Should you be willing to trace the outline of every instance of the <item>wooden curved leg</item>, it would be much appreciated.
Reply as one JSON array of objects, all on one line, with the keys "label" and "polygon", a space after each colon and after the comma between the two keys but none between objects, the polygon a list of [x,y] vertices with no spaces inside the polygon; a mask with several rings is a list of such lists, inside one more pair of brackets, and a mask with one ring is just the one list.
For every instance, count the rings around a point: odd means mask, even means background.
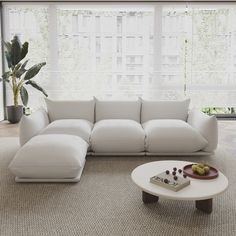
[{"label": "wooden curved leg", "polygon": [[146,192],[142,191],[142,199],[144,203],[151,203],[156,202],[160,199],[159,198],[158,196],[155,196]]},{"label": "wooden curved leg", "polygon": [[197,209],[202,211],[206,213],[210,213],[209,214],[212,212],[213,200],[214,199],[208,199],[204,200],[200,200],[196,201],[196,207]]}]

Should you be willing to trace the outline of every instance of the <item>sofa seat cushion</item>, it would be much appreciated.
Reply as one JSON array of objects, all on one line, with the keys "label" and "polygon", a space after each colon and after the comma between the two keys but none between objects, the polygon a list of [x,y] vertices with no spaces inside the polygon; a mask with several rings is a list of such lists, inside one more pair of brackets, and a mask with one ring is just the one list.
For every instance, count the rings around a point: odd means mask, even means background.
[{"label": "sofa seat cushion", "polygon": [[40,134],[68,134],[78,136],[85,140],[88,144],[89,142],[89,141],[93,125],[90,121],[85,120],[81,119],[66,119],[64,120],[58,120],[54,121],[51,123],[44,129],[42,131]]},{"label": "sofa seat cushion", "polygon": [[146,150],[151,153],[184,153],[200,151],[206,147],[207,143],[206,139],[195,129],[185,122],[181,120],[177,120],[171,119],[164,120],[160,119],[161,120],[152,120],[144,123],[143,125],[146,135]]},{"label": "sofa seat cushion", "polygon": [[95,124],[91,136],[91,147],[94,152],[101,153],[136,153],[144,151],[144,145],[145,135],[144,131],[139,123],[133,120],[121,119],[108,119],[106,120],[101,120]]},{"label": "sofa seat cushion", "polygon": [[30,140],[23,146],[19,149],[11,163],[10,162],[9,168],[17,177],[21,178],[46,179],[69,178],[73,178],[77,177],[83,168],[87,151],[88,145],[84,140],[77,136],[56,134],[52,134],[50,135],[39,135],[34,137]]}]

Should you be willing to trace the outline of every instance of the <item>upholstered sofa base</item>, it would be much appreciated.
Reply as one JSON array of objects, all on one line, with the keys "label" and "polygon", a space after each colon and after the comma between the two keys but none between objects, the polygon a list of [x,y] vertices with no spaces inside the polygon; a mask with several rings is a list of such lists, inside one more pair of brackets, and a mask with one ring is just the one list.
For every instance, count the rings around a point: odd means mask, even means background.
[{"label": "upholstered sofa base", "polygon": [[77,178],[78,177],[71,179],[31,179],[23,178],[15,177],[15,182],[20,183],[58,183],[56,182],[61,183],[75,183],[79,182],[80,178],[81,177]]},{"label": "upholstered sofa base", "polygon": [[214,152],[210,152],[198,151],[199,152],[177,153],[151,153],[147,152],[135,153],[100,153],[88,152],[87,154],[88,158],[90,156],[124,156],[157,156],[157,157],[164,156],[209,156],[214,154]]},{"label": "upholstered sofa base", "polygon": [[[62,182],[67,183],[71,183],[69,182],[74,183],[79,182],[84,168],[84,166],[83,166],[80,171],[77,177],[73,178],[56,178],[52,179],[52,178],[47,179],[41,178],[25,178],[15,177],[15,182],[20,183],[50,183],[50,182],[53,183],[64,183]],[[85,165],[85,162],[84,163]]]},{"label": "upholstered sofa base", "polygon": [[145,152],[135,153],[115,153],[117,152],[111,153],[98,153],[91,152],[87,153],[87,156],[145,156]]},{"label": "upholstered sofa base", "polygon": [[198,151],[199,152],[195,152],[191,153],[192,152],[186,153],[148,153],[147,151],[146,156],[179,156],[177,157],[182,156],[209,156],[214,154],[214,152],[210,152]]}]

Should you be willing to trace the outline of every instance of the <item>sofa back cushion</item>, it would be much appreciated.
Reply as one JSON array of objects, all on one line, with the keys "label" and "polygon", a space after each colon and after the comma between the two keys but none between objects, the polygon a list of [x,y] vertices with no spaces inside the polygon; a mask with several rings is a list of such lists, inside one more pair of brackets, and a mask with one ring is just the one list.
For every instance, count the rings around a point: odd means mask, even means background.
[{"label": "sofa back cushion", "polygon": [[50,122],[57,120],[64,119],[84,119],[94,123],[94,115],[95,103],[94,99],[92,100],[84,100],[64,101],[55,101],[47,99],[45,99],[47,107],[49,119],[50,119]]},{"label": "sofa back cushion", "polygon": [[108,101],[98,100],[97,98],[96,103],[96,113],[95,111],[96,122],[106,119],[128,119],[136,121],[140,123],[141,102],[140,100],[132,101]]},{"label": "sofa back cushion", "polygon": [[188,111],[190,102],[190,98],[185,100],[179,101],[154,101],[142,100],[141,119],[142,123],[146,122],[150,120],[161,119],[177,119],[185,121],[187,121]]}]

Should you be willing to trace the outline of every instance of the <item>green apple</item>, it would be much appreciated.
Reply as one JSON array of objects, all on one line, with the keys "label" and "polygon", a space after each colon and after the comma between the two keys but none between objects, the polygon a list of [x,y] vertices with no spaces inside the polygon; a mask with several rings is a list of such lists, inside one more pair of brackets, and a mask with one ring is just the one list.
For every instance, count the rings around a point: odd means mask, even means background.
[{"label": "green apple", "polygon": [[198,166],[195,164],[191,166],[193,167],[192,168],[193,172],[197,172],[197,170]]},{"label": "green apple", "polygon": [[210,169],[208,166],[204,166],[204,169],[205,173],[209,173]]},{"label": "green apple", "polygon": [[205,172],[204,168],[200,168],[198,165],[197,169],[197,173],[200,175],[204,175],[205,173]]}]

